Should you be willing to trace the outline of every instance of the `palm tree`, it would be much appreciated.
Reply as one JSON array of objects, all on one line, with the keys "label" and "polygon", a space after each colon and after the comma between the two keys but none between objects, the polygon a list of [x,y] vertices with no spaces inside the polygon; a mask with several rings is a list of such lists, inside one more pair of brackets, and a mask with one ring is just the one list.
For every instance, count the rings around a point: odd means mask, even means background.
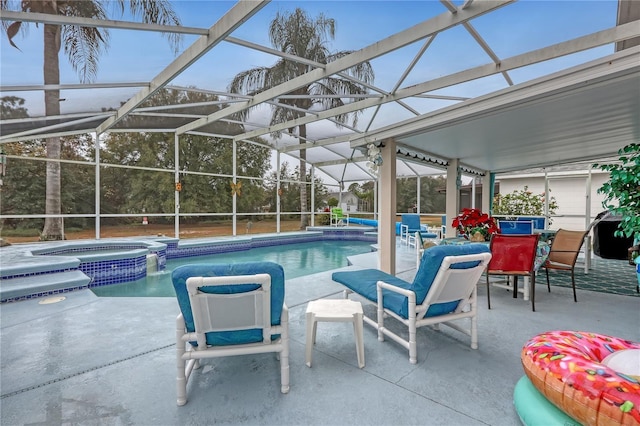
[{"label": "palm tree", "polygon": [[[291,13],[277,13],[269,28],[270,42],[275,49],[322,64],[326,64],[352,52],[349,51],[331,53],[327,47],[327,41],[335,36],[335,21],[321,14],[313,20],[300,7]],[[367,94],[366,85],[338,76],[331,76],[292,91],[288,95],[297,95],[301,97],[281,99],[278,105],[272,107],[271,125],[303,117],[312,106],[318,105],[323,109],[335,108],[344,105],[340,95],[351,94]],[[237,74],[229,86],[229,92],[253,95],[283,83],[312,70],[313,66],[294,61],[283,57],[271,67],[257,67]],[[373,69],[368,62],[364,62],[345,71],[355,79],[368,84],[374,80]],[[308,226],[307,203],[307,184],[300,183],[301,230]],[[357,117],[361,111],[335,116],[336,125],[345,124],[352,116],[354,127],[357,122]],[[300,149],[300,178],[306,177],[306,149]],[[297,126],[297,135],[301,144],[307,141],[306,124]],[[242,119],[246,119],[252,109],[242,111]],[[281,132],[274,132],[271,137],[277,138],[281,136]],[[319,95],[337,95],[334,97],[324,97]]]},{"label": "palm tree", "polygon": [[[91,81],[96,77],[99,54],[108,47],[108,33],[106,29],[68,25],[44,24],[44,85],[59,85],[59,53],[62,45],[73,68],[77,71],[82,83]],[[128,7],[133,17],[140,17],[144,23],[168,24],[180,25],[180,21],[167,0],[118,0],[114,3],[107,0],[83,0],[79,1],[59,0],[22,0],[19,4],[19,9],[24,12],[40,13],[97,19],[106,19],[105,5],[110,3],[119,7],[121,13]],[[46,201],[45,214],[50,215],[61,215],[61,188],[60,163],[61,141],[59,137],[46,138],[47,163],[46,174]],[[59,240],[63,238],[62,217],[46,217],[41,239],[46,240]],[[45,116],[56,116],[60,114],[60,89],[50,89],[45,91]],[[12,46],[18,48],[12,40],[21,28],[22,22],[9,23],[3,20],[3,25]],[[176,52],[181,38],[175,34],[168,34],[171,45]],[[6,10],[19,3],[6,0],[0,0],[0,9]]]}]

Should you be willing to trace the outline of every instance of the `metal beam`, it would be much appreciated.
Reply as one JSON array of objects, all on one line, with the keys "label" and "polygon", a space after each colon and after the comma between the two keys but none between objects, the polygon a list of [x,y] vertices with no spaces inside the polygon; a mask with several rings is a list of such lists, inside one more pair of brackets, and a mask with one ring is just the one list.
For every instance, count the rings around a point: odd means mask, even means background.
[{"label": "metal beam", "polygon": [[515,0],[499,0],[501,1],[476,3],[471,7],[452,16],[447,12],[412,27],[327,64],[325,69],[315,69],[293,79],[258,94],[245,103],[233,105],[210,115],[205,119],[196,120],[177,129],[177,133],[183,133],[198,128],[222,118],[252,107],[266,101],[291,92],[296,89],[326,77],[348,69],[355,65],[375,58],[401,48],[414,42],[452,27],[470,19],[474,18],[513,2]]},{"label": "metal beam", "polygon": [[345,158],[337,160],[333,160],[321,162],[318,162],[314,163],[315,168],[316,167],[320,167],[336,165],[341,165],[351,163],[368,161],[368,159],[365,155],[361,157]]},{"label": "metal beam", "polygon": [[[48,133],[44,136],[39,134],[24,136],[17,137],[13,137],[13,135],[8,135],[0,139],[0,144],[16,142],[24,142],[28,140],[32,140],[41,139],[45,137],[59,137],[74,136],[80,134],[94,133],[94,128],[87,128],[85,129],[81,129],[70,131]],[[35,159],[35,157],[29,157],[29,159]]]},{"label": "metal beam", "polygon": [[284,147],[279,150],[284,153],[293,151],[297,151],[301,149],[309,149],[337,144],[337,143],[348,142],[353,136],[352,134],[348,134],[322,140],[318,140],[311,144],[299,144],[291,145]]},{"label": "metal beam", "polygon": [[276,131],[282,128],[290,128],[335,116],[375,106],[382,103],[392,102],[396,100],[474,80],[506,71],[537,63],[600,46],[640,35],[640,26],[637,21],[591,34],[505,59],[498,65],[491,63],[472,68],[411,86],[399,90],[394,94],[390,94],[381,99],[367,99],[318,113],[317,117],[303,117],[276,125],[246,133],[242,136],[249,138]]},{"label": "metal beam", "polygon": [[209,31],[205,28],[200,28],[159,24],[141,23],[128,21],[108,20],[103,20],[81,17],[58,15],[43,13],[23,12],[4,10],[0,10],[0,20],[9,21],[29,22],[40,23],[55,25],[67,25],[96,28],[106,28],[143,31],[198,35],[207,35]]},{"label": "metal beam", "polygon": [[129,83],[92,83],[84,84],[80,83],[74,84],[41,85],[30,85],[0,86],[0,92],[36,91],[51,90],[65,90],[88,89],[118,88],[139,87],[145,87],[149,86],[149,82],[133,82]]},{"label": "metal beam", "polygon": [[[85,123],[93,121],[98,117],[99,118],[100,114],[96,114],[96,116],[91,116],[70,121],[55,124],[43,127],[40,127],[12,134],[5,137],[1,137],[0,141],[4,141],[5,139],[38,134],[39,135],[44,135],[40,132],[46,132],[50,130],[54,130]],[[83,132],[76,132],[76,134],[85,133]],[[50,137],[48,134],[46,137]]]},{"label": "metal beam", "polygon": [[105,121],[96,129],[97,133],[103,133],[123,118],[132,110],[151,96],[214,47],[228,35],[267,4],[270,0],[255,1],[247,0],[240,0],[217,22],[209,29],[207,34],[200,37],[177,58],[155,77],[151,81],[149,87],[142,90],[130,99],[116,112],[116,116]]}]

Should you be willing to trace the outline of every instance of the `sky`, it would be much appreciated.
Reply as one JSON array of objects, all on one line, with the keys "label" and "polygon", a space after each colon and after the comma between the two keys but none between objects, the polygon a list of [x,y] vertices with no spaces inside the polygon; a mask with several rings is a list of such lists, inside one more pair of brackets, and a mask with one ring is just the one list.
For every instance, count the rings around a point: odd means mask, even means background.
[{"label": "sky", "polygon": [[[471,24],[501,59],[614,26],[617,12],[617,0],[522,0],[472,20]],[[231,36],[270,47],[267,27],[277,13],[290,12],[301,6],[312,18],[322,14],[336,20],[336,37],[329,44],[331,51],[358,50],[446,11],[440,1],[272,1],[234,32]],[[148,82],[176,58],[166,40],[157,33],[111,29],[108,49],[101,56],[98,74],[94,82]],[[276,61],[275,57],[223,41],[169,84],[180,86],[193,86],[204,89],[224,91],[237,73],[258,66],[272,66]],[[407,86],[490,62],[490,58],[461,26],[439,34],[400,87]],[[0,82],[2,86],[43,84],[42,69],[43,58],[42,25],[29,24],[14,40],[20,50],[11,47],[5,35],[0,40]],[[94,111],[119,105],[137,92],[138,88],[118,89],[72,90],[61,93],[63,113]],[[184,1],[171,2],[184,26],[209,28],[236,3],[231,1]],[[376,86],[388,91],[392,89],[422,45],[422,40],[390,54],[372,60]],[[606,46],[509,72],[510,77],[517,83],[613,53],[613,46]],[[454,96],[476,96],[507,87],[505,80],[498,75],[440,90],[434,93]],[[370,126],[375,128],[412,117],[412,113],[394,104],[386,104]],[[18,92],[0,91],[0,96],[12,95],[25,98],[30,116],[44,115],[43,92]],[[406,102],[421,111],[441,108],[454,102],[409,98]],[[80,79],[61,52],[61,83],[79,83]],[[326,137],[336,133],[337,129],[310,125],[310,131]],[[121,15],[108,6],[109,18],[119,20],[136,20],[125,14]],[[361,128],[367,127],[373,111],[366,111],[360,118]],[[183,36],[182,50],[191,45],[198,36]],[[266,119],[270,111],[264,110],[262,114]],[[455,0],[455,4],[461,5],[463,0]]]},{"label": "sky", "polygon": [[[519,2],[473,20],[473,25],[500,58],[504,58],[539,47],[615,25],[617,1],[552,1],[530,0]],[[438,1],[308,1],[303,3],[290,1],[273,1],[231,35],[235,37],[268,46],[268,25],[277,12],[287,12],[302,4],[309,15],[314,17],[321,13],[336,20],[336,38],[330,45],[333,50],[358,50],[446,10]],[[144,82],[150,80],[175,58],[166,40],[156,33],[110,29],[109,47],[100,60],[96,82]],[[222,43],[176,79],[172,84],[224,90],[236,73],[256,66],[271,65],[276,61],[272,56],[226,43]],[[402,85],[408,85],[488,62],[488,57],[463,29],[456,29],[438,36],[418,65]],[[14,40],[20,49],[11,48],[5,35],[0,44],[0,77],[2,86],[29,84],[42,84],[42,25],[28,24],[26,32],[19,33]],[[171,2],[184,26],[208,28],[236,3],[225,1],[185,1]],[[375,84],[384,89],[391,89],[422,43],[417,43],[390,55],[372,61],[376,75]],[[43,97],[40,93],[12,92],[12,94],[29,98],[29,110],[32,115],[43,115]],[[535,69],[511,72],[513,80],[527,79],[531,72],[542,72],[555,66],[564,68],[568,58],[555,64],[537,65]],[[502,79],[498,78],[480,88],[461,87],[446,94],[461,96],[502,86]],[[79,78],[61,52],[61,83],[80,83]],[[87,108],[71,101],[80,96],[80,90],[62,96],[71,102],[62,106],[63,111],[71,112]],[[111,90],[109,95],[99,97],[111,104],[115,99],[124,100],[135,89]],[[187,48],[197,36],[183,36],[182,47]],[[130,16],[111,13],[109,18],[130,20]],[[584,56],[601,56],[602,52],[585,52]],[[97,96],[85,94],[94,103]],[[94,105],[97,109],[113,105]]]}]

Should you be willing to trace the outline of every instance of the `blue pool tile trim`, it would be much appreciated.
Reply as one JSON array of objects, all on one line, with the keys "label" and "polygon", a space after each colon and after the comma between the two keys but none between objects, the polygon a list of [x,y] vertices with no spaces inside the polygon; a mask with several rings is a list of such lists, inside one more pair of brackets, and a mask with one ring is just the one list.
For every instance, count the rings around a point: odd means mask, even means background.
[{"label": "blue pool tile trim", "polygon": [[[191,257],[248,250],[255,248],[329,240],[377,242],[377,235],[365,229],[333,228],[329,229],[315,228],[309,231],[293,234],[270,234],[236,239],[208,240],[182,240],[164,237],[158,240],[144,241],[111,242],[103,240],[94,240],[90,242],[65,242],[33,250],[27,254],[34,259],[51,261],[50,267],[43,271],[41,262],[36,271],[23,271],[29,268],[28,262],[21,268],[14,268],[19,272],[11,274],[0,271],[2,281],[17,278],[32,277],[46,280],[46,275],[76,270],[82,271],[91,280],[87,286],[76,286],[41,292],[19,297],[2,299],[0,303],[24,300],[89,288],[134,281],[145,277],[147,272],[147,254],[157,254],[159,270],[165,269],[168,259]],[[74,256],[81,260],[76,268],[70,267],[60,269],[55,262],[69,262],[65,255]],[[3,269],[7,269],[3,263]]]}]

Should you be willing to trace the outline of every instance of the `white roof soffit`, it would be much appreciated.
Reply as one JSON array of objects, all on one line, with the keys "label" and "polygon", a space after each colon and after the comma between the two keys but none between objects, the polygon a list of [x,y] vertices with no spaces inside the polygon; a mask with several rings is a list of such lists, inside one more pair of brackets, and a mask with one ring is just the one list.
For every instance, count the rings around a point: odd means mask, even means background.
[{"label": "white roof soffit", "polygon": [[[398,142],[438,158],[447,159],[458,158],[464,164],[476,169],[504,172],[555,164],[580,161],[611,156],[622,146],[640,138],[640,47],[634,47],[568,70],[511,87],[369,132],[351,142],[353,148],[394,137]],[[503,162],[498,161],[507,149],[513,156]]]}]

